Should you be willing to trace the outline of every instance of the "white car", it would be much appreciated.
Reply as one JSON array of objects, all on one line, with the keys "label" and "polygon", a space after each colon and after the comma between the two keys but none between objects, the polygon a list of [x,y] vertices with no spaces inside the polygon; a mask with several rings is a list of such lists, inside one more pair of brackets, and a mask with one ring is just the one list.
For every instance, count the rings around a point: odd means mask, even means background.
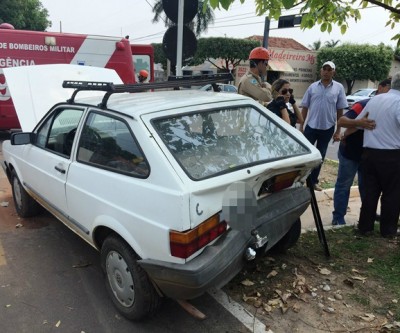
[{"label": "white car", "polygon": [[376,95],[376,89],[370,88],[366,88],[364,89],[360,89],[353,93],[353,94],[346,96],[346,97],[348,104],[348,108],[350,109],[354,103],[358,102],[358,101],[370,98]]},{"label": "white car", "polygon": [[[216,83],[217,87],[218,88],[220,92],[231,93],[237,93],[238,91],[237,87],[235,85],[229,84]],[[200,90],[207,91],[214,91],[213,85],[212,84],[208,84],[206,85],[201,87]]]},{"label": "white car", "polygon": [[[157,91],[158,87],[177,86],[177,82],[147,85],[149,92],[138,92],[144,85],[115,85],[108,83],[75,81],[66,83],[64,87],[96,90],[101,96],[79,98],[80,91],[66,102],[62,99],[50,109],[32,130],[12,134],[11,139],[3,143],[3,167],[11,183],[16,210],[20,216],[26,218],[39,214],[42,206],[100,252],[108,292],[114,304],[123,315],[132,320],[140,319],[156,310],[163,296],[178,299],[193,299],[211,288],[224,285],[240,271],[247,260],[274,247],[283,250],[293,245],[300,235],[300,217],[310,203],[310,190],[303,185],[312,169],[321,163],[321,156],[302,134],[253,100],[237,94],[211,94],[197,90]],[[36,103],[26,102],[23,110],[19,112],[21,122],[31,114],[28,108]],[[48,97],[57,95],[46,89]],[[44,73],[41,78],[44,82],[49,76]],[[43,86],[36,80],[36,85],[43,91]],[[32,89],[26,99],[34,94]],[[13,70],[5,73],[12,76]]]}]

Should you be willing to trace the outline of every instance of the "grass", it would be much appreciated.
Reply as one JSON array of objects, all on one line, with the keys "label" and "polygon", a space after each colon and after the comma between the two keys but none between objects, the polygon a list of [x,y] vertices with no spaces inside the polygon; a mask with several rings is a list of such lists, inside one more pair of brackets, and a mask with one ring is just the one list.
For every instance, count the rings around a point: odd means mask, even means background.
[{"label": "grass", "polygon": [[[377,229],[372,237],[363,237],[355,236],[353,227],[344,227],[344,228],[328,230],[325,232],[329,247],[331,258],[329,259],[330,267],[337,272],[349,276],[359,275],[367,278],[368,284],[357,284],[358,288],[349,294],[349,298],[365,306],[369,306],[373,307],[371,310],[381,314],[386,314],[391,311],[395,320],[400,321],[400,247],[399,240],[389,241],[388,239],[382,238]],[[314,262],[326,261],[321,245],[314,231],[303,234],[296,246],[289,251],[300,257],[308,257]],[[378,302],[370,302],[370,299],[378,300]],[[321,248],[321,252],[315,249]],[[392,300],[398,300],[397,304]]]},{"label": "grass", "polygon": [[[325,159],[322,165],[320,174],[319,178],[320,182],[320,186],[324,189],[334,188],[336,182],[339,163],[338,161],[329,159]],[[359,185],[358,184],[358,180],[356,175],[353,182],[353,186]]]},{"label": "grass", "polygon": [[[377,288],[373,290],[354,290],[355,292],[349,294],[349,298],[360,304],[373,307],[372,310],[377,313],[386,315],[390,310],[393,314],[394,320],[400,321],[400,239],[396,242],[391,242],[383,238],[379,234],[379,228],[376,224],[375,233],[372,237],[357,237],[355,236],[353,227],[346,227],[338,229],[326,230],[326,236],[331,256],[329,260],[330,267],[340,273],[351,276],[355,270],[362,275],[375,282]],[[297,256],[308,258],[315,262],[319,262],[326,260],[317,236],[314,231],[302,235],[302,236],[294,248],[290,250]],[[337,175],[338,161],[325,159],[321,169],[320,180],[322,177],[321,187],[325,189],[330,188],[334,188]],[[371,296],[381,301],[379,307],[370,302]],[[357,185],[357,176],[352,185]],[[315,250],[321,248],[321,253]],[[383,289],[378,287],[383,285]],[[397,303],[392,301],[397,299]]]},{"label": "grass", "polygon": [[329,159],[325,159],[324,162],[321,167],[320,177],[320,186],[324,189],[334,188],[336,182],[338,166],[339,165],[338,161],[333,160]]}]

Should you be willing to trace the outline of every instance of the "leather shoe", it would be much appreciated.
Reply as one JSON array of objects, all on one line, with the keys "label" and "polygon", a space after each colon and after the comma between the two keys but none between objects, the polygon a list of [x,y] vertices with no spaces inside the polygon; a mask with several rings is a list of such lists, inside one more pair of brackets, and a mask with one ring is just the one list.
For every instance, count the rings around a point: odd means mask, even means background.
[{"label": "leather shoe", "polygon": [[322,187],[321,188],[318,184],[314,184],[314,186],[313,186],[315,191],[322,191],[323,190]]},{"label": "leather shoe", "polygon": [[356,236],[361,237],[369,237],[374,235],[374,231],[361,231],[358,229],[354,229],[354,232]]}]

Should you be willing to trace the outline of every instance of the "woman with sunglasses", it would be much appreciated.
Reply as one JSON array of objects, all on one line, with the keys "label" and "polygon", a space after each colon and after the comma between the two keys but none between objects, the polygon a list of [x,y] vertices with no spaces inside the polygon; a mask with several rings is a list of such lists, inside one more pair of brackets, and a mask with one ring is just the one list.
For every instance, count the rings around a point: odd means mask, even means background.
[{"label": "woman with sunglasses", "polygon": [[[270,110],[288,123],[295,127],[297,122],[301,124],[304,122],[300,111],[293,96],[293,89],[290,88],[290,82],[283,79],[279,79],[274,81],[272,85],[272,91],[273,101],[270,102],[267,107]],[[291,107],[294,110],[290,110],[290,105]]]}]

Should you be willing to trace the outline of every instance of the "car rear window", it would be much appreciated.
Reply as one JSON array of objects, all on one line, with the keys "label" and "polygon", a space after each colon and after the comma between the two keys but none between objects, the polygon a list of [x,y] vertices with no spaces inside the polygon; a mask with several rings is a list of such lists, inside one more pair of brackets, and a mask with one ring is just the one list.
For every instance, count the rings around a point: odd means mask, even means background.
[{"label": "car rear window", "polygon": [[276,123],[258,110],[249,106],[237,108],[220,109],[204,112],[194,112],[189,114],[179,115],[153,120],[153,125],[163,141],[190,178],[199,180],[253,165],[304,154],[309,152],[308,148],[302,144]]}]

